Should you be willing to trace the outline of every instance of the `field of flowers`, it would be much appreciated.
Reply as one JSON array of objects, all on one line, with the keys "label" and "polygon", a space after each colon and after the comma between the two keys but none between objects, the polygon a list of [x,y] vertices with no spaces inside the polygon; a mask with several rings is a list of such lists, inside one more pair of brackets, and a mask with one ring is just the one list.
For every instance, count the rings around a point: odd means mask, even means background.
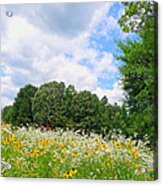
[{"label": "field of flowers", "polygon": [[116,179],[125,180],[154,180],[156,172],[153,167],[153,153],[142,141],[133,141],[129,138],[126,139],[122,134],[116,135],[112,133],[108,134],[104,139],[100,136],[92,133],[90,136],[84,135],[80,135],[76,132],[70,131],[71,130],[64,131],[60,129],[56,131],[42,131],[31,126],[28,130],[24,128],[15,130],[11,129],[11,126],[7,124],[2,124],[1,131],[1,157],[2,155],[1,164],[1,173],[3,177],[13,177],[58,178],[91,179],[107,179],[118,180]]}]

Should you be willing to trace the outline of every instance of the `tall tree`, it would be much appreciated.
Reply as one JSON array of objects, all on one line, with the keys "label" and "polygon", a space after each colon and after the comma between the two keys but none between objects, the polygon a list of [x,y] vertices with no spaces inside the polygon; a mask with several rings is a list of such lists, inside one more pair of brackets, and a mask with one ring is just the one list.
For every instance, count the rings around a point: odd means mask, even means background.
[{"label": "tall tree", "polygon": [[144,1],[146,2],[126,2],[122,4],[124,4],[125,12],[119,20],[120,25],[125,32],[133,32],[137,34],[140,38],[139,40],[135,41],[128,40],[124,42],[119,42],[119,46],[123,52],[123,54],[117,58],[123,61],[123,66],[119,68],[123,76],[123,87],[126,92],[126,104],[129,109],[130,116],[128,122],[130,132],[138,131],[141,138],[145,133],[149,135],[151,142],[154,142],[154,137],[156,130],[156,121],[157,110],[156,106],[157,98],[157,38],[157,4],[153,2]]},{"label": "tall tree", "polygon": [[34,115],[34,120],[35,122],[44,124],[49,123],[54,127],[64,127],[67,120],[66,113],[66,106],[64,103],[65,93],[66,95],[65,89],[65,85],[63,82],[59,83],[54,81],[43,85],[39,88],[34,97],[33,101],[33,105],[32,107]]},{"label": "tall tree", "polygon": [[6,122],[7,123],[12,123],[13,107],[14,106],[10,105],[5,107],[2,109],[2,120]]},{"label": "tall tree", "polygon": [[33,99],[35,92],[36,94],[37,88],[31,85],[26,85],[25,87],[21,88],[16,97],[13,105],[12,122],[13,124],[18,125],[22,123],[23,124],[33,122],[32,104]]},{"label": "tall tree", "polygon": [[94,94],[90,94],[92,93],[88,91],[81,91],[73,97],[72,104],[72,109],[73,119],[76,123],[77,125],[76,127],[82,128],[90,130],[93,128],[98,127],[98,123],[96,123],[95,118],[98,112],[99,101],[98,97]]}]

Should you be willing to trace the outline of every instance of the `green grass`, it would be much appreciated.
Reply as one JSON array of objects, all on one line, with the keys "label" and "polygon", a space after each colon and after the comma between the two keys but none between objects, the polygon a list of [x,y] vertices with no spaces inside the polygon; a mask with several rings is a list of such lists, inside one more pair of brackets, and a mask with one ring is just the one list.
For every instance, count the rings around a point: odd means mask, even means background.
[{"label": "green grass", "polygon": [[63,132],[60,128],[57,132],[49,131],[42,132],[38,129],[30,128],[29,131],[20,129],[13,131],[10,126],[6,124],[2,124],[2,161],[1,172],[3,177],[25,177],[48,178],[95,179],[130,180],[155,180],[156,176],[156,171],[153,167],[153,153],[143,142],[139,141],[137,146],[135,146],[136,142],[131,140],[131,138],[126,139],[122,134],[116,135],[112,133],[107,135],[113,139],[109,141],[98,135],[92,133],[91,136],[82,136],[74,132],[68,130]]}]

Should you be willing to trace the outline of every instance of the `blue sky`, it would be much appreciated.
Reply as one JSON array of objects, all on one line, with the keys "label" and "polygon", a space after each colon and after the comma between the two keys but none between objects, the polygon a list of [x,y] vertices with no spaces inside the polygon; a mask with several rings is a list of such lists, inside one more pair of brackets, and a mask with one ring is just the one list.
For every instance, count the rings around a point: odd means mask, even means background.
[{"label": "blue sky", "polygon": [[[120,75],[117,64],[120,64],[113,56],[118,53],[118,48],[115,42],[115,40],[125,39],[127,37],[133,37],[132,34],[127,34],[123,33],[117,22],[123,11],[123,6],[117,2],[97,2],[95,3],[68,3],[46,4],[38,4],[4,5],[2,7],[2,39],[1,43],[2,51],[1,77],[2,89],[2,107],[5,105],[12,104],[15,97],[20,88],[27,84],[32,84],[36,86],[40,86],[44,83],[52,81],[64,81],[67,85],[74,84],[78,91],[85,90],[85,89],[97,94],[101,99],[105,94],[111,104],[117,102],[121,104],[120,100],[123,98],[123,92],[120,79]],[[10,9],[13,13],[13,17],[6,17],[6,11]]]}]

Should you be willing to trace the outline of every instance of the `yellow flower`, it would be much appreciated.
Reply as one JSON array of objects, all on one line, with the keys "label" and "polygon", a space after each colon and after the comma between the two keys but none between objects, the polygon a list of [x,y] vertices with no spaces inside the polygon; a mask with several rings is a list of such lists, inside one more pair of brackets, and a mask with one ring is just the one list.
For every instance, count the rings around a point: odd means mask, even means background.
[{"label": "yellow flower", "polygon": [[77,174],[77,170],[76,169],[72,169],[71,171],[70,169],[70,173],[73,175]]},{"label": "yellow flower", "polygon": [[116,144],[116,141],[110,141],[111,146],[112,145]]},{"label": "yellow flower", "polygon": [[33,157],[35,156],[35,153],[31,153],[30,156]]},{"label": "yellow flower", "polygon": [[102,144],[101,147],[103,150],[107,150],[107,146],[104,144]]},{"label": "yellow flower", "polygon": [[38,176],[38,173],[32,173],[31,176],[34,177]]},{"label": "yellow flower", "polygon": [[64,153],[68,152],[69,151],[65,148],[63,148],[61,152]]},{"label": "yellow flower", "polygon": [[75,147],[75,145],[74,141],[71,141],[70,144],[70,146]]},{"label": "yellow flower", "polygon": [[61,144],[60,145],[59,143],[55,145],[57,146],[55,147],[60,148]]},{"label": "yellow flower", "polygon": [[51,139],[51,143],[53,146],[56,142],[56,140],[54,138],[52,141]]},{"label": "yellow flower", "polygon": [[61,146],[64,146],[65,145],[64,142],[61,142]]},{"label": "yellow flower", "polygon": [[133,149],[130,149],[129,152],[131,154],[133,154],[139,151],[139,148],[137,147]]},{"label": "yellow flower", "polygon": [[44,143],[42,148],[45,149],[49,146],[46,145]]},{"label": "yellow flower", "polygon": [[72,155],[72,157],[77,157],[78,155],[78,153],[77,152],[73,152]]},{"label": "yellow flower", "polygon": [[64,178],[68,178],[68,174],[66,173],[64,173],[63,176]]},{"label": "yellow flower", "polygon": [[134,141],[130,141],[126,143],[126,147],[134,146],[135,144],[135,142]]},{"label": "yellow flower", "polygon": [[130,163],[132,161],[127,159],[125,161],[126,163]]},{"label": "yellow flower", "polygon": [[137,152],[134,156],[134,158],[139,158],[140,156]]},{"label": "yellow flower", "polygon": [[97,154],[99,151],[95,149],[91,149],[90,151]]},{"label": "yellow flower", "polygon": [[148,172],[152,173],[150,172],[154,172],[155,171],[151,168],[149,168],[148,171]]},{"label": "yellow flower", "polygon": [[71,174],[69,170],[68,172],[64,173],[63,176],[63,177],[67,178],[72,177],[72,172]]},{"label": "yellow flower", "polygon": [[14,146],[14,152],[19,152],[20,150],[20,148],[16,146],[15,148]]},{"label": "yellow flower", "polygon": [[109,161],[107,164],[107,165],[109,168],[111,164],[110,163]]},{"label": "yellow flower", "polygon": [[19,164],[20,163],[16,161],[14,164],[15,167],[18,168],[20,167]]},{"label": "yellow flower", "polygon": [[138,152],[139,150],[139,148],[137,146],[135,149],[135,152]]},{"label": "yellow flower", "polygon": [[43,154],[43,152],[39,152],[39,154],[37,155],[42,156]]},{"label": "yellow flower", "polygon": [[101,142],[101,138],[98,138],[94,141],[98,142]]},{"label": "yellow flower", "polygon": [[9,140],[11,143],[14,139],[14,135],[11,134],[9,138]]},{"label": "yellow flower", "polygon": [[96,150],[97,149],[101,147],[98,145],[95,146]]},{"label": "yellow flower", "polygon": [[117,143],[116,145],[115,143],[115,148],[118,149],[122,147],[121,144]]},{"label": "yellow flower", "polygon": [[85,153],[84,156],[85,157],[89,157],[91,155],[89,153]]},{"label": "yellow flower", "polygon": [[63,174],[63,177],[67,178],[71,177],[76,174],[77,174],[77,170],[73,168],[74,169],[72,169],[69,171]]},{"label": "yellow flower", "polygon": [[134,154],[135,153],[135,149],[130,149],[129,152],[130,154]]},{"label": "yellow flower", "polygon": [[9,144],[8,140],[6,139],[8,138],[6,138],[2,140],[2,143],[5,145]]},{"label": "yellow flower", "polygon": [[50,142],[49,141],[48,139],[44,139],[43,142],[44,145],[46,145]]},{"label": "yellow flower", "polygon": [[136,169],[137,168],[139,168],[143,165],[139,164],[135,164]]}]

